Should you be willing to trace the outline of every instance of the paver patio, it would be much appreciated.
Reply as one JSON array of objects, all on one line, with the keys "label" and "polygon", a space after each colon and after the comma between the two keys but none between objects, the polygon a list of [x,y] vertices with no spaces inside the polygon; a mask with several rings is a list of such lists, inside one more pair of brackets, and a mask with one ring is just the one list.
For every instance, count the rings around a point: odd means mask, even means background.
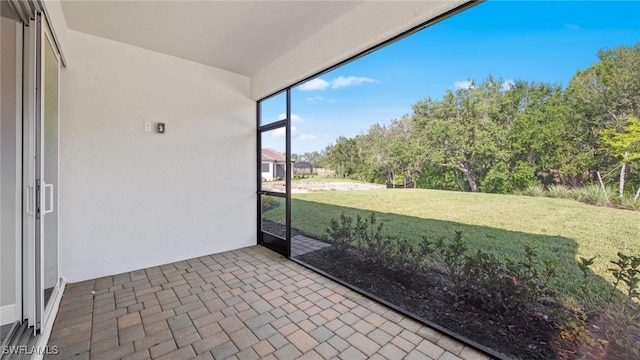
[{"label": "paver patio", "polygon": [[257,246],[67,285],[48,345],[58,346],[59,354],[46,356],[51,359],[260,359],[433,359],[488,359],[484,355],[444,335],[398,313],[262,247]]},{"label": "paver patio", "polygon": [[297,235],[292,237],[291,246],[291,256],[295,258],[296,257],[331,246],[331,244],[304,236],[305,235]]}]

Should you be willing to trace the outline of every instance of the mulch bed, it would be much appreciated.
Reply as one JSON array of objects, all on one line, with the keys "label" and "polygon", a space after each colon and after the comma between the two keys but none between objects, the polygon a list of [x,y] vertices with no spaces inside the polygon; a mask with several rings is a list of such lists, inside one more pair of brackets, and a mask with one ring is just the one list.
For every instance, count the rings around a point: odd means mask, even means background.
[{"label": "mulch bed", "polygon": [[565,310],[555,303],[540,303],[529,309],[520,312],[506,313],[498,312],[490,313],[466,303],[454,305],[455,298],[447,291],[448,282],[447,276],[439,271],[433,270],[425,274],[409,275],[402,271],[395,271],[385,267],[365,261],[358,253],[351,249],[342,254],[331,247],[302,255],[298,259],[410,312],[496,351],[506,358],[521,359],[587,359],[599,357],[598,352],[591,349],[579,349],[577,344],[562,339],[555,323],[557,319],[551,314],[554,309]]}]

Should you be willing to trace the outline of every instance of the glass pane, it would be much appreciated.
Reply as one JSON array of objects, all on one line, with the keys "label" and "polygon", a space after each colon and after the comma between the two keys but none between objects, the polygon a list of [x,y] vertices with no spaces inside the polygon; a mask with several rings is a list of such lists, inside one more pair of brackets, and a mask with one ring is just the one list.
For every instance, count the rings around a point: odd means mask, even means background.
[{"label": "glass pane", "polygon": [[280,93],[260,102],[260,125],[266,125],[286,118],[286,92],[282,92]]},{"label": "glass pane", "polygon": [[286,199],[278,197],[266,195],[261,195],[262,216],[261,217],[261,229],[262,231],[284,239],[286,236]]},{"label": "glass pane", "polygon": [[58,216],[57,212],[58,172],[58,72],[59,66],[57,57],[49,41],[45,40],[44,60],[45,64],[43,101],[44,105],[44,181],[46,185],[44,192],[46,208],[47,212],[44,216],[44,247],[43,251],[44,263],[44,276],[43,280],[45,307],[58,280]]},{"label": "glass pane", "polygon": [[[20,200],[16,198],[17,167],[19,168],[16,138],[20,131],[20,127],[16,124],[17,109],[17,88],[19,84],[17,80],[17,54],[16,31],[18,22],[7,2],[1,0],[0,5],[0,66],[0,82],[2,86],[2,93],[0,97],[0,108],[1,112],[0,121],[0,199],[0,206],[2,214],[0,218],[0,309],[12,309],[16,301],[16,250],[20,250],[16,243],[17,228],[15,224],[21,220],[16,213],[16,207],[20,207]],[[14,316],[13,311],[0,311],[0,344],[5,339],[18,316]]]},{"label": "glass pane", "polygon": [[[384,300],[502,354],[516,358],[554,358],[575,346],[575,336],[563,336],[561,329],[573,328],[577,318],[579,331],[586,331],[594,344],[628,344],[628,349],[618,348],[615,358],[637,359],[638,339],[629,329],[608,335],[606,326],[591,326],[611,311],[625,312],[624,308],[610,305],[631,302],[614,275],[640,253],[640,202],[634,199],[640,185],[640,174],[623,163],[624,153],[633,146],[635,120],[627,120],[634,106],[623,89],[637,89],[638,65],[633,72],[629,63],[639,64],[638,2],[617,2],[618,15],[607,25],[595,14],[610,13],[611,2],[518,2],[488,1],[291,89],[291,116],[295,130],[291,138],[291,160],[295,160],[291,188],[291,256]],[[512,17],[521,11],[540,14],[566,26],[561,36],[551,36],[535,17]],[[586,18],[580,18],[580,27],[571,18],[576,13],[593,14],[588,46],[584,32]],[[626,137],[630,141],[615,151],[609,144]],[[505,14],[501,21],[479,21],[498,13]],[[310,175],[297,170],[306,163],[314,165]],[[623,28],[636,36],[632,39],[615,30]],[[466,47],[448,40],[463,37]],[[473,59],[465,55],[474,48]],[[607,104],[595,110],[594,104]]]},{"label": "glass pane", "polygon": [[286,163],[285,148],[285,126],[277,129],[261,133],[261,141],[262,145],[261,154],[261,166],[262,190],[286,193],[286,184],[285,180],[288,167]]}]

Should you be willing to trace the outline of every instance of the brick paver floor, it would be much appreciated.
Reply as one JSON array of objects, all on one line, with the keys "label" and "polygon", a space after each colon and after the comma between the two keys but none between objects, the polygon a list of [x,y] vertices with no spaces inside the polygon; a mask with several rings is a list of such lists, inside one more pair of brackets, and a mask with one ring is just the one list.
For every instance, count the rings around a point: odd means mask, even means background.
[{"label": "brick paver floor", "polygon": [[305,235],[297,235],[292,238],[291,245],[291,257],[297,257],[313,251],[319,250],[323,248],[331,246],[331,244],[304,236]]},{"label": "brick paver floor", "polygon": [[256,246],[68,285],[65,290],[49,342],[49,346],[58,346],[59,354],[46,356],[53,359],[297,359],[488,359],[484,355],[452,339],[399,314],[264,248]]}]

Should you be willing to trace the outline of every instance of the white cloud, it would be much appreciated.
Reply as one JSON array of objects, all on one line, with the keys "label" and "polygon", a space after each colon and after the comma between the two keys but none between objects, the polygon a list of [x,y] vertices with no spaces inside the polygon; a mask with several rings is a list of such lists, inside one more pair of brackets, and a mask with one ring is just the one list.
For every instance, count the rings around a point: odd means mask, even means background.
[{"label": "white cloud", "polygon": [[[330,87],[334,89],[350,86],[356,86],[361,85],[365,83],[378,83],[379,81],[366,77],[348,76],[340,76],[329,82],[325,80],[320,78],[316,78],[306,82],[298,87],[299,90],[304,91],[311,91],[324,90]],[[324,100],[322,97],[317,96],[304,99],[311,102]]]},{"label": "white cloud", "polygon": [[320,78],[315,78],[299,86],[298,89],[302,91],[308,91],[323,90],[329,87],[330,83]]},{"label": "white cloud", "polygon": [[473,85],[473,83],[472,82],[468,80],[463,80],[465,81],[458,81],[454,82],[454,88],[457,89],[468,89],[472,87]]},{"label": "white cloud", "polygon": [[511,79],[507,79],[509,80],[506,80],[502,83],[501,90],[505,91],[511,89],[515,84],[515,82]]},{"label": "white cloud", "polygon": [[[285,136],[286,132],[286,128],[284,127],[283,127],[273,130],[272,136],[275,137],[281,137]],[[295,135],[297,130],[295,126],[291,126],[291,130],[292,136]]]},{"label": "white cloud", "polygon": [[355,86],[360,85],[366,83],[376,83],[379,81],[365,77],[347,76],[349,77],[340,76],[331,82],[331,87],[335,89],[348,86]]},{"label": "white cloud", "polygon": [[298,140],[305,141],[309,140],[313,140],[317,139],[317,136],[312,134],[301,134],[298,138]]},{"label": "white cloud", "polygon": [[324,97],[319,96],[315,96],[313,97],[309,97],[305,98],[305,101],[310,102],[316,102],[324,100]]},{"label": "white cloud", "polygon": [[[291,120],[294,122],[302,122],[303,120],[301,117],[295,114],[291,114]],[[279,116],[279,120],[282,120],[286,119],[286,115],[285,113],[281,113]]]}]

